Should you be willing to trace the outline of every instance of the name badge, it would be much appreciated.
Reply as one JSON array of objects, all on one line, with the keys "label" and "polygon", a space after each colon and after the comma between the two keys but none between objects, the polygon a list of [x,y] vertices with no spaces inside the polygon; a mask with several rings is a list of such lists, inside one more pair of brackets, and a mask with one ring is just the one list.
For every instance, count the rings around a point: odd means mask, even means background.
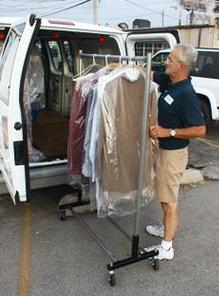
[{"label": "name badge", "polygon": [[173,103],[174,99],[169,95],[168,95],[163,99],[170,105]]}]

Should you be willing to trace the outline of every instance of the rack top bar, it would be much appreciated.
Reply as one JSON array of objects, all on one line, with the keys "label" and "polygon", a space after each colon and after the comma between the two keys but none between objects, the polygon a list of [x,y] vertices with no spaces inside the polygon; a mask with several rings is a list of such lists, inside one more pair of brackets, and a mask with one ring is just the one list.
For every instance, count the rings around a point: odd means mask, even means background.
[{"label": "rack top bar", "polygon": [[128,56],[112,55],[96,54],[91,54],[81,53],[80,51],[79,56],[82,57],[86,57],[95,58],[93,59],[98,58],[113,59],[117,59],[121,61],[145,61],[147,60],[147,56],[134,56],[132,57]]}]

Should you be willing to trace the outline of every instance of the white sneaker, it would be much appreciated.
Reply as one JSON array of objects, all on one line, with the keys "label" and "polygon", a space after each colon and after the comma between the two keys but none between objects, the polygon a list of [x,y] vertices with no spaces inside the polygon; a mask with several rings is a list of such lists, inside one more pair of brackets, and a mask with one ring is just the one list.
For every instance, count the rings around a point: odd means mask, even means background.
[{"label": "white sneaker", "polygon": [[170,247],[168,250],[164,249],[160,244],[160,247],[156,249],[160,252],[159,253],[157,257],[158,260],[164,260],[162,259],[171,260],[174,258],[174,251],[173,247]]},{"label": "white sneaker", "polygon": [[144,248],[145,251],[148,252],[152,251],[156,249],[156,250],[160,248],[158,247],[162,246],[159,244],[160,245],[155,245],[147,247]]},{"label": "white sneaker", "polygon": [[159,251],[159,254],[155,257],[153,257],[159,260],[163,260],[164,259],[168,260],[172,260],[174,256],[174,251],[173,247],[170,247],[169,250],[165,250],[161,245],[156,245],[152,246],[144,248],[144,249],[146,252],[150,252],[155,250]]},{"label": "white sneaker", "polygon": [[162,238],[163,238],[164,234],[164,229],[163,225],[149,225],[145,227],[146,232],[150,234],[151,235],[158,236]]}]

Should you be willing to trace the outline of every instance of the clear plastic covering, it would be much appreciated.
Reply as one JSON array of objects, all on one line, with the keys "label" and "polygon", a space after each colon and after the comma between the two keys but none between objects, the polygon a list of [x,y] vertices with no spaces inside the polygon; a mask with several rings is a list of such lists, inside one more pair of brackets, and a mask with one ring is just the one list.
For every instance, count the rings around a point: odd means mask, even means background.
[{"label": "clear plastic covering", "polygon": [[92,83],[91,78],[94,74],[88,74],[88,75],[77,80],[71,106],[71,109],[69,125],[68,148],[67,155],[68,159],[69,175],[80,175],[81,173],[84,154],[83,146],[85,134],[86,113],[87,107],[87,97]]},{"label": "clear plastic covering", "polygon": [[44,78],[44,70],[41,58],[39,55],[37,47],[35,47],[32,52],[29,60],[26,74],[25,78],[24,89],[24,107],[26,115],[27,128],[28,140],[28,144],[29,162],[36,162],[41,161],[46,158],[43,153],[33,147],[32,130],[32,124],[40,110],[45,109],[45,101]]},{"label": "clear plastic covering", "polygon": [[[104,217],[108,215],[116,215],[123,216],[132,213],[136,211],[136,202],[140,155],[141,128],[146,76],[145,72],[141,67],[119,66],[114,69],[99,71],[97,76],[85,76],[77,81],[74,96],[72,103],[68,151],[68,156],[71,156],[69,165],[71,174],[74,175],[82,174],[90,178],[90,197],[92,206],[96,204],[97,212],[99,217]],[[148,122],[147,138],[145,158],[145,171],[142,194],[142,205],[144,205],[153,198],[154,167],[153,163],[153,159],[156,149],[156,143],[149,138],[149,125],[156,123],[156,118],[157,102],[154,89],[152,86],[148,104],[148,114],[146,114]],[[94,77],[99,80],[94,82]]]},{"label": "clear plastic covering", "polygon": [[[107,215],[117,215],[121,216],[133,213],[136,209],[137,185],[138,181],[142,117],[145,82],[145,75],[140,68],[127,68],[119,70],[118,68],[104,83],[100,80],[98,86],[100,88],[101,114],[101,118],[99,134],[97,162],[98,160],[98,177],[96,180],[96,197],[98,214],[101,218]],[[153,157],[156,146],[149,138],[149,130],[148,128],[145,158],[145,163],[144,178],[142,194],[142,204],[145,204],[153,198],[153,188],[154,176]],[[150,93],[149,111],[147,117],[148,125],[156,123],[156,101],[155,92]]]},{"label": "clear plastic covering", "polygon": [[74,175],[81,174],[82,170],[83,163],[85,155],[84,145],[86,129],[88,122],[89,112],[91,104],[93,97],[93,92],[99,76],[106,72],[104,69],[101,69],[95,73],[91,73],[77,79],[73,96],[71,107],[69,126],[68,149],[67,153],[69,172],[69,174]]}]

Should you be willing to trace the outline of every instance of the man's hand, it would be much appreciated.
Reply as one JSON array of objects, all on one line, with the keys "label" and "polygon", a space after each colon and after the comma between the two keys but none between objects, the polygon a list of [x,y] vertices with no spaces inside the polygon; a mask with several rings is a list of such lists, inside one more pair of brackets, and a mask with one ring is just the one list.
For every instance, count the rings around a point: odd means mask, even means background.
[{"label": "man's hand", "polygon": [[162,128],[164,127],[157,125],[155,125],[150,127],[150,134],[151,138],[155,139],[159,138],[163,138],[170,137],[170,129],[166,128]]}]

